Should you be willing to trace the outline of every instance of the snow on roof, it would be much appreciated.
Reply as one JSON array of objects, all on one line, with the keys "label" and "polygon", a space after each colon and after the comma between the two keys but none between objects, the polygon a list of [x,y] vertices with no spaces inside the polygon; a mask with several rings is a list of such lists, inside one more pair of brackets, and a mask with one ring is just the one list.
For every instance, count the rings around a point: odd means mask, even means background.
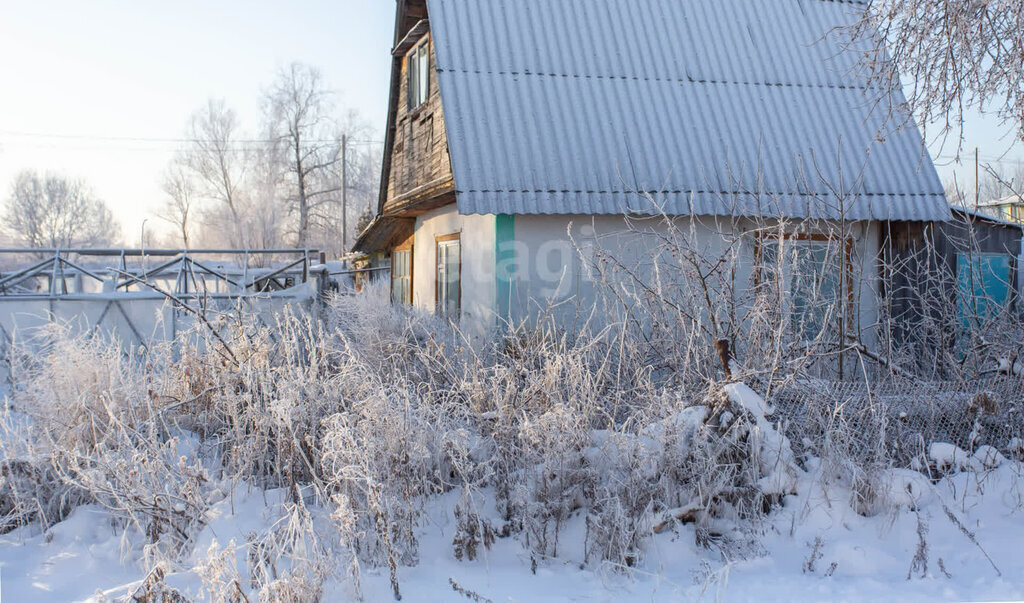
[{"label": "snow on roof", "polygon": [[978,205],[986,207],[1008,205],[1024,203],[1024,195],[1011,194],[1003,198],[993,199],[985,201],[981,201]]},{"label": "snow on roof", "polygon": [[1024,230],[1024,224],[1009,220],[974,209],[958,205],[950,205],[953,212],[1002,226],[1013,228],[1020,230]]},{"label": "snow on roof", "polygon": [[844,212],[849,219],[944,220],[950,216],[943,188],[913,123],[876,141],[876,134],[888,129],[882,108],[874,109],[861,81],[851,74],[858,56],[829,31],[850,21],[856,3],[821,0],[428,0],[441,93],[461,213],[556,214],[605,214],[651,210],[650,204],[634,191],[652,192],[667,213],[771,215],[835,218],[841,213],[825,181],[844,188]]}]

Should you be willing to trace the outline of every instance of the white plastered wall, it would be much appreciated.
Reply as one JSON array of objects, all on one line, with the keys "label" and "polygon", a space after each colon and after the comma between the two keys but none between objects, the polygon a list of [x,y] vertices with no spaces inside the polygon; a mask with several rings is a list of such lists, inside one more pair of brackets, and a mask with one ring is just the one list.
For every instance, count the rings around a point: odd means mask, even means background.
[{"label": "white plastered wall", "polygon": [[438,237],[459,233],[462,253],[461,272],[461,325],[475,334],[482,334],[494,327],[496,282],[495,265],[495,215],[459,215],[455,203],[424,214],[416,219],[413,246],[413,302],[416,307],[431,311],[436,307],[436,241]]},{"label": "white plastered wall", "polygon": [[[667,227],[657,219],[632,221],[632,233],[622,216],[562,216],[520,215],[515,217],[514,230],[515,275],[510,304],[512,321],[531,320],[544,312],[551,312],[563,323],[585,319],[593,306],[595,284],[583,268],[581,256],[592,257],[595,244],[627,266],[649,264],[652,257],[664,249],[664,243],[653,234],[641,235],[635,231],[667,232]],[[862,332],[866,343],[871,344],[876,336],[873,327],[877,321],[879,224],[862,222],[849,225],[849,232],[853,242],[852,277],[857,285],[854,289],[858,323],[855,327]],[[757,227],[754,221],[705,217],[696,219],[680,218],[677,228],[693,236],[694,245],[708,258],[717,258],[728,251],[730,233],[748,233]],[[740,261],[734,282],[737,292],[751,283],[754,250],[752,235],[740,247]]]},{"label": "white plastered wall", "polygon": [[[432,311],[435,305],[436,237],[459,233],[462,245],[462,328],[474,334],[485,335],[495,327],[499,307],[507,306],[510,310],[508,318],[514,323],[532,319],[549,311],[567,328],[572,328],[572,321],[584,320],[593,308],[596,283],[583,267],[581,255],[592,257],[594,247],[598,246],[625,264],[644,265],[665,246],[655,235],[638,235],[636,231],[666,232],[667,228],[657,220],[633,220],[633,233],[622,216],[515,215],[512,241],[503,244],[511,246],[513,280],[507,304],[499,304],[496,268],[496,224],[494,215],[460,215],[454,204],[425,214],[417,219],[414,243],[413,300],[417,307]],[[869,345],[874,342],[877,315],[879,224],[862,222],[849,225],[849,231],[853,241],[853,279],[858,322],[855,326]],[[708,257],[719,257],[728,250],[730,232],[747,233],[756,228],[754,221],[704,217],[697,219],[681,218],[678,227],[692,236],[698,249]],[[753,245],[745,242],[741,248],[741,259],[734,282],[737,290],[750,284],[753,261]]]}]

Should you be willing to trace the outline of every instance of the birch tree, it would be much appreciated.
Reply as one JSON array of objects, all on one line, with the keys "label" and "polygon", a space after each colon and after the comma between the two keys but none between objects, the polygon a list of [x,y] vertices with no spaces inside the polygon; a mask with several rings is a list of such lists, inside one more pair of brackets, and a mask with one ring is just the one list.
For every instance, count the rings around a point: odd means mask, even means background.
[{"label": "birch tree", "polygon": [[295,230],[296,242],[299,247],[309,247],[313,222],[329,219],[332,205],[336,208],[340,191],[335,172],[339,168],[341,147],[336,125],[330,117],[333,106],[329,93],[325,88],[318,69],[298,63],[294,63],[281,71],[265,95],[264,104],[265,118],[282,151],[281,156],[289,176],[287,202],[296,219]]},{"label": "birch tree", "polygon": [[185,249],[190,248],[194,217],[197,201],[197,194],[196,185],[184,162],[179,158],[168,167],[163,177],[162,188],[166,196],[165,202],[157,216],[171,224]]},{"label": "birch tree", "polygon": [[204,107],[193,114],[188,130],[190,141],[184,155],[186,164],[194,176],[199,194],[213,203],[211,218],[221,232],[221,236],[227,235],[230,245],[238,247],[246,245],[244,229],[241,224],[244,182],[247,171],[245,149],[240,147],[239,134],[240,128],[236,113],[222,100],[210,99]]}]

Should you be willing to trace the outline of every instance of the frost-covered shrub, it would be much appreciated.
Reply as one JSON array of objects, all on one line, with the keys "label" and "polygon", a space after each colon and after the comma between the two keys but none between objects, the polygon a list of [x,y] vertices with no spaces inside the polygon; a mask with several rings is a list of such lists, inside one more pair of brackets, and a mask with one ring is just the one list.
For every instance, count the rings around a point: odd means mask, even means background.
[{"label": "frost-covered shrub", "polygon": [[572,512],[585,506],[587,493],[593,488],[593,477],[586,463],[585,451],[589,443],[588,430],[582,413],[575,412],[564,404],[558,404],[538,417],[525,419],[520,427],[520,438],[523,448],[523,476],[514,497],[516,507],[521,510],[526,545],[543,556],[557,556],[560,529]]},{"label": "frost-covered shrub", "polygon": [[[12,465],[6,480],[15,501],[25,498],[27,484],[16,479],[17,473],[34,475],[35,505],[43,521],[56,521],[77,504],[93,502],[104,506],[148,538],[145,553],[148,568],[167,558],[175,559],[206,511],[203,491],[209,478],[196,453],[192,437],[174,427],[174,400],[155,391],[148,372],[153,368],[140,357],[126,356],[101,339],[70,335],[54,326],[46,343],[31,353],[23,349],[12,364],[11,406],[26,419],[23,426],[7,433],[3,443],[22,460]],[[18,503],[24,516],[25,503]]]},{"label": "frost-covered shrub", "polygon": [[11,360],[11,382],[10,405],[30,422],[32,440],[46,443],[52,448],[88,452],[103,444],[109,436],[119,430],[119,423],[138,424],[153,416],[165,403],[147,386],[145,366],[124,358],[120,349],[101,338],[77,336],[58,324],[53,322],[20,346],[15,346]]},{"label": "frost-covered shrub", "polygon": [[44,461],[33,462],[21,459],[9,457],[0,464],[0,535],[38,520],[45,528],[65,519],[74,508],[89,501],[88,493],[73,485],[64,482],[55,474],[51,465]]},{"label": "frost-covered shrub", "polygon": [[196,572],[199,576],[208,595],[208,600],[229,603],[241,603],[247,599],[236,563],[237,547],[235,541],[231,540],[226,547],[221,548],[215,538],[206,552],[206,557],[196,566]]},{"label": "frost-covered shrub", "polygon": [[652,532],[655,513],[665,509],[660,470],[664,458],[661,447],[651,439],[601,430],[591,434],[591,447],[587,452],[588,464],[593,474],[594,484],[586,518],[588,555],[610,562],[620,567],[632,567],[641,559],[643,544]]},{"label": "frost-covered shrub", "polygon": [[377,395],[354,403],[349,412],[332,415],[324,420],[324,448],[320,463],[328,490],[350,505],[357,523],[355,548],[366,561],[377,564],[414,564],[418,558],[416,530],[424,498],[441,490],[438,478],[438,460],[433,429],[412,400]]},{"label": "frost-covered shrub", "polygon": [[[233,574],[230,548],[211,548],[196,569],[212,598],[314,601],[330,579],[344,580],[359,599],[362,567],[388,568],[397,597],[402,566],[418,563],[426,508],[450,492],[452,508],[451,555],[468,562],[483,558],[498,539],[515,539],[536,563],[583,550],[583,561],[624,570],[642,563],[652,534],[675,530],[699,545],[725,548],[746,535],[814,468],[824,481],[843,481],[856,510],[869,515],[917,505],[929,492],[923,472],[982,468],[1024,455],[1018,441],[987,446],[985,430],[997,422],[979,405],[952,455],[927,455],[925,437],[899,439],[899,423],[883,405],[804,404],[773,408],[785,386],[812,396],[825,395],[804,373],[816,352],[790,350],[772,329],[771,303],[755,304],[744,349],[762,354],[749,365],[730,363],[735,380],[723,381],[700,317],[676,317],[654,299],[630,292],[629,320],[570,334],[543,320],[531,326],[515,325],[493,345],[473,345],[447,322],[386,303],[386,290],[372,287],[362,296],[339,298],[314,313],[286,311],[268,325],[242,312],[210,318],[217,333],[202,325],[172,342],[125,356],[101,342],[53,331],[40,352],[15,354],[10,420],[2,421],[5,464],[0,465],[0,510],[8,528],[38,519],[52,524],[83,501],[102,504],[145,539],[144,559],[151,568],[183,563],[210,506],[239,484],[283,491],[287,499],[276,522],[246,539],[244,578]],[[636,329],[630,320],[659,329]]]},{"label": "frost-covered shrub", "polygon": [[456,560],[474,561],[484,549],[489,549],[495,543],[496,533],[490,521],[481,518],[475,510],[470,496],[464,491],[462,498],[455,508],[456,531],[453,541],[453,550]]}]

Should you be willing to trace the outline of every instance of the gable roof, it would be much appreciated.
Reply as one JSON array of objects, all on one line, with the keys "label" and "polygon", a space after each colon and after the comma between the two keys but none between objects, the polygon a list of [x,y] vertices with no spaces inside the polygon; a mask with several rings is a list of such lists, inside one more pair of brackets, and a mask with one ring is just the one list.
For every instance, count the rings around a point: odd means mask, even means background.
[{"label": "gable roof", "polygon": [[[818,0],[427,0],[460,213],[510,214],[614,214],[652,209],[636,191],[650,191],[668,214],[781,215],[792,217],[911,220],[945,220],[950,217],[943,188],[913,122],[875,142],[876,133],[890,129],[881,109],[873,111],[863,83],[851,73],[858,57],[829,31],[850,21],[860,2]],[[843,187],[844,211],[840,212],[828,183]]]}]

